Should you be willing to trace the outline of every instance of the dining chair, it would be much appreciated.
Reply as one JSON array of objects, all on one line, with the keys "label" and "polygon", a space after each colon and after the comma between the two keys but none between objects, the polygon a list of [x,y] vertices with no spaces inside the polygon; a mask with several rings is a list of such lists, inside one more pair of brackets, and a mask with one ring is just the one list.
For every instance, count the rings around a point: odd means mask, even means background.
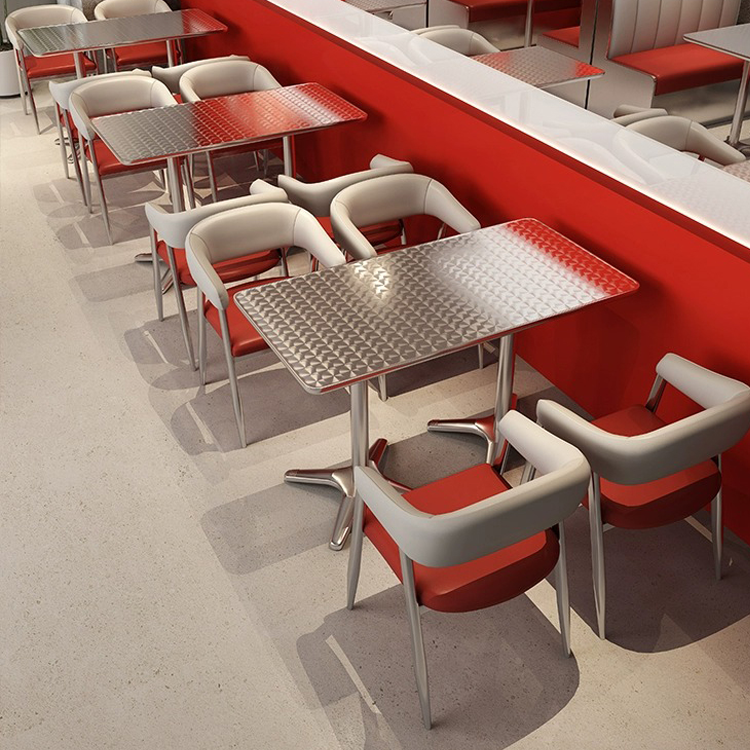
[{"label": "dining chair", "polygon": [[[114,47],[111,58],[115,70],[151,63],[167,63],[169,59],[168,46],[175,43],[171,40]],[[104,0],[94,7],[94,15],[96,20],[104,20],[160,13],[172,12],[170,6],[163,0]]]},{"label": "dining chair", "polygon": [[[88,205],[84,187],[77,146],[78,140],[78,131],[73,122],[70,113],[70,95],[81,86],[92,81],[83,78],[70,81],[50,81],[49,90],[55,106],[55,117],[62,160],[66,179],[70,178],[69,163],[73,163],[75,173],[82,195],[84,203]],[[97,81],[113,77],[121,77],[125,75],[136,75],[150,77],[149,71],[135,70],[117,73],[102,74],[95,77]],[[67,153],[69,144],[71,153]]]},{"label": "dining chair", "polygon": [[590,479],[590,467],[580,451],[551,434],[514,410],[503,418],[498,426],[503,436],[527,461],[521,484],[512,488],[490,464],[482,464],[402,494],[371,466],[354,468],[357,491],[347,578],[347,608],[353,609],[360,574],[363,539],[366,535],[403,585],[410,631],[416,681],[424,726],[432,727],[428,675],[420,618],[420,608],[451,613],[469,612],[494,606],[523,594],[554,571],[558,613],[564,656],[570,656],[570,614],[565,547],[564,521],[577,509]]},{"label": "dining chair", "polygon": [[[193,369],[197,369],[184,296],[184,288],[196,286],[187,263],[185,247],[188,234],[196,224],[209,217],[222,212],[253,205],[275,202],[288,202],[286,192],[258,179],[250,186],[251,194],[175,213],[169,212],[161,205],[152,203],[146,205],[145,210],[150,228],[155,302],[159,321],[164,320],[163,303],[163,293],[166,289],[160,270],[160,261],[167,265],[167,276],[170,286],[174,287],[179,319],[188,359]],[[254,253],[248,258],[233,259],[216,265],[215,269],[220,280],[226,284],[261,274],[281,264],[284,276],[289,275],[284,248],[273,248],[264,252]]]},{"label": "dining chair", "polygon": [[238,55],[229,55],[231,56],[202,59],[189,62],[169,67],[152,66],[151,71],[151,75],[156,79],[164,83],[180,102],[181,101],[180,88],[180,80],[183,75],[193,68],[212,63],[228,61],[249,61],[249,57]]},{"label": "dining chair", "polygon": [[443,28],[421,30],[419,35],[465,56],[473,56],[497,52],[500,50],[479,33],[470,30],[457,27],[447,27]]},{"label": "dining chair", "polygon": [[679,151],[696,154],[701,160],[709,160],[724,166],[745,162],[746,158],[742,153],[714,135],[704,126],[685,117],[670,115],[664,115],[638,120],[627,125],[627,129],[638,132]]},{"label": "dining chair", "polygon": [[[32,86],[33,81],[56,79],[76,75],[75,59],[73,53],[36,57],[26,53],[18,33],[21,29],[66,24],[87,23],[86,17],[79,9],[66,5],[54,5],[50,4],[23,8],[9,13],[5,20],[5,27],[8,40],[13,46],[20,91],[24,110],[24,114],[28,114],[27,98],[33,115],[38,133],[40,132],[38,112]],[[96,63],[87,56],[82,56],[84,71],[88,73],[96,70]]]},{"label": "dining chair", "polygon": [[[213,61],[190,69],[181,76],[179,83],[181,97],[184,102],[194,102],[217,97],[279,88],[282,86],[267,69],[259,64],[246,59]],[[253,152],[255,159],[256,170],[260,170],[258,159],[258,152],[282,148],[281,140],[259,142],[226,149],[216,153],[207,151],[208,170],[211,194],[214,201],[218,200],[218,195],[214,159],[225,154]],[[264,173],[267,168],[267,158],[264,158]]]},{"label": "dining chair", "polygon": [[[342,249],[354,260],[363,260],[375,257],[379,253],[396,251],[409,245],[404,219],[419,216],[426,216],[438,219],[441,223],[437,236],[440,240],[448,227],[459,234],[480,229],[480,223],[441,183],[427,176],[410,173],[402,173],[375,177],[349,186],[340,191],[330,203],[330,215],[334,238]],[[395,221],[401,222],[402,232],[399,246],[375,247],[366,233],[365,229],[385,225]],[[384,401],[388,398],[386,375],[378,378],[379,398]],[[484,367],[484,346],[478,345],[479,369]]]},{"label": "dining chair", "polygon": [[198,337],[200,382],[206,384],[206,329],[208,321],[222,340],[226,361],[235,417],[241,446],[246,448],[247,440],[235,366],[235,360],[269,347],[233,301],[239,291],[280,281],[279,277],[252,281],[228,288],[219,276],[219,265],[279,248],[298,247],[316,256],[324,268],[344,264],[346,259],[314,217],[303,209],[284,203],[267,203],[238,208],[209,217],[192,228],[186,239],[186,254],[189,271],[199,291],[198,314]]},{"label": "dining chair", "polygon": [[[635,405],[589,422],[557,403],[542,399],[537,406],[537,420],[544,428],[580,449],[592,466],[593,478],[584,504],[588,507],[598,634],[603,640],[606,636],[606,583],[604,553],[604,528],[643,529],[659,527],[687,518],[705,506],[711,505],[714,568],[717,580],[721,578],[723,536],[721,455],[744,437],[750,427],[750,386],[717,373],[670,352],[656,366],[657,376],[645,405]],[[670,423],[658,416],[657,410],[668,383],[702,408],[698,413]]]},{"label": "dining chair", "polygon": [[93,211],[88,164],[91,162],[100,197],[102,214],[110,244],[114,243],[103,183],[104,179],[128,173],[163,170],[167,167],[163,160],[136,165],[123,165],[95,132],[91,120],[96,117],[152,108],[176,106],[176,101],[165,85],[151,78],[140,75],[124,75],[116,77],[97,78],[78,87],[69,96],[71,117],[79,133],[79,148],[82,165],[84,188],[88,203],[89,214]]},{"label": "dining chair", "polygon": [[637,121],[668,115],[669,113],[666,109],[653,107],[644,107],[632,105],[621,105],[616,108],[611,120],[623,126],[626,126]]}]

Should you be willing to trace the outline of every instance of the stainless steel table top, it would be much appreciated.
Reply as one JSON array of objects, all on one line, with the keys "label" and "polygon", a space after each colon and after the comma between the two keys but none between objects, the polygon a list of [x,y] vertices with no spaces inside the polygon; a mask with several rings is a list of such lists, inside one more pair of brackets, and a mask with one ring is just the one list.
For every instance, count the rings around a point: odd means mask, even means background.
[{"label": "stainless steel table top", "polygon": [[349,4],[367,12],[375,13],[392,11],[402,8],[424,5],[427,0],[344,0]]},{"label": "stainless steel table top", "polygon": [[635,281],[537,220],[523,219],[341,266],[243,291],[234,296],[237,304],[307,393],[323,393],[512,333],[598,302],[633,293],[639,288]]},{"label": "stainless steel table top", "polygon": [[277,89],[239,94],[169,107],[151,109],[93,118],[92,123],[95,130],[121,163],[128,165],[207,151],[319,130],[337,125],[366,119],[367,114],[318,83],[307,83]]},{"label": "stainless steel table top", "polygon": [[126,17],[80,23],[20,29],[19,34],[27,51],[37,57],[70,52],[81,52],[158,41],[202,36],[228,30],[225,25],[198,9]]},{"label": "stainless steel table top", "polygon": [[727,166],[722,170],[737,177],[745,181],[750,182],[750,160],[747,161]]},{"label": "stainless steel table top", "polygon": [[566,83],[595,78],[604,75],[604,71],[586,63],[571,58],[540,46],[534,46],[474,56],[472,59],[538,88],[545,88]]},{"label": "stainless steel table top", "polygon": [[750,60],[750,23],[690,33],[685,35],[684,39],[690,42],[719,51],[743,60]]}]

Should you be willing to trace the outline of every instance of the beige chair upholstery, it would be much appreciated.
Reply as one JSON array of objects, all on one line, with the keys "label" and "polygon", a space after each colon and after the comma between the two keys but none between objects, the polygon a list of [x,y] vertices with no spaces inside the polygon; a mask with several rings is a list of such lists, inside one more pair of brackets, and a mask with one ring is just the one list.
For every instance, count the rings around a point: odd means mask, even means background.
[{"label": "beige chair upholstery", "polygon": [[171,12],[169,5],[163,0],[103,0],[94,9],[94,17],[98,20],[126,17],[156,13]]},{"label": "beige chair upholstery", "polygon": [[190,70],[203,65],[227,61],[250,61],[246,56],[232,55],[231,56],[203,59],[165,68],[157,66],[151,67],[151,76],[165,84],[173,94],[180,94],[180,80],[183,75]]},{"label": "beige chair upholstery", "polygon": [[247,92],[279,88],[281,85],[265,67],[251,61],[238,59],[210,62],[190,69],[180,78],[180,92],[185,102],[193,102],[210,98]]},{"label": "beige chair upholstery", "polygon": [[447,47],[460,54],[468,56],[475,56],[499,51],[500,50],[478,33],[466,29],[445,27],[433,30],[429,29],[420,32],[420,36]]}]

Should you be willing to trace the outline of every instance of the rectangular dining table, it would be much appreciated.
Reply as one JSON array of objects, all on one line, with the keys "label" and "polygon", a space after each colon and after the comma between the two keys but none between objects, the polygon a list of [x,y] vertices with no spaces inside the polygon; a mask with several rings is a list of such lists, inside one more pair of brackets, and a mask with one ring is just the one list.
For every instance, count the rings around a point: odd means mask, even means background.
[{"label": "rectangular dining table", "polygon": [[237,305],[306,392],[318,395],[346,387],[350,388],[351,464],[343,468],[287,471],[286,481],[334,486],[342,495],[330,547],[342,549],[351,527],[355,493],[353,467],[376,463],[385,441],[369,449],[367,381],[379,376],[488,342],[500,340],[494,411],[483,435],[489,442],[487,461],[496,466],[505,454],[497,424],[511,407],[514,357],[513,337],[517,332],[577,310],[633,293],[639,288],[634,280],[539,221],[522,219],[394,252],[239,292],[234,298]]},{"label": "rectangular dining table", "polygon": [[129,165],[166,160],[174,212],[185,210],[178,159],[191,155],[282,138],[285,174],[295,175],[292,138],[296,135],[313,132],[366,119],[366,113],[320,84],[305,83],[270,90],[249,92],[171,106],[97,117],[92,120],[93,129],[121,163]]},{"label": "rectangular dining table", "polygon": [[732,146],[737,148],[740,143],[741,131],[750,90],[750,24],[740,24],[690,33],[683,36],[686,41],[695,44],[738,58],[744,61],[736,103],[730,133],[727,142]]},{"label": "rectangular dining table", "polygon": [[[86,52],[153,42],[192,38],[227,31],[227,26],[198,9],[187,9],[165,13],[157,13],[93,21],[82,23],[26,28],[18,31],[24,47],[32,56],[39,57],[68,53],[74,53],[77,77],[85,77],[81,57]],[[171,67],[174,63],[172,46],[167,44],[168,58]]]}]

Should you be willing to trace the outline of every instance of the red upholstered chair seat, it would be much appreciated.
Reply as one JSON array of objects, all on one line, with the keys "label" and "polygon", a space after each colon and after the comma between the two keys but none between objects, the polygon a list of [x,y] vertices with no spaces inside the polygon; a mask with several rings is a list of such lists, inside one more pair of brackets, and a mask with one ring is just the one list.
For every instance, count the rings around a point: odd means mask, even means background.
[{"label": "red upholstered chair seat", "polygon": [[[94,142],[94,150],[98,162],[100,175],[103,177],[118,174],[149,169],[155,170],[166,169],[166,162],[153,162],[148,164],[130,165],[122,164],[104,142],[97,138]],[[86,156],[90,158],[90,150],[87,143],[85,148]]]},{"label": "red upholstered chair seat", "polygon": [[[672,523],[690,516],[712,501],[721,486],[721,476],[715,463],[711,460],[664,478],[644,484],[632,486],[619,485],[601,478],[601,495],[602,521],[617,527],[633,529],[652,528]],[[665,422],[643,406],[634,406],[593,421],[593,424],[610,433],[627,436],[632,436],[647,433],[664,426]],[[584,502],[588,507],[588,497]]]},{"label": "red upholstered chair seat", "polygon": [[146,62],[157,64],[167,62],[167,51],[165,42],[151,42],[143,44],[131,45],[116,48],[114,52],[118,67],[125,67],[137,65]]},{"label": "red upholstered chair seat", "polygon": [[[259,253],[243,258],[234,259],[217,264],[214,268],[222,281],[226,284],[235,282],[268,271],[277,265],[281,259],[279,250],[270,250],[263,253]],[[182,286],[196,286],[188,267],[185,250],[180,248],[174,248],[173,252],[178,279]],[[157,254],[165,263],[169,263],[166,244],[160,240],[157,244]]]},{"label": "red upholstered chair seat", "polygon": [[[28,56],[24,58],[29,79],[36,79],[60,77],[76,74],[74,54],[61,54],[42,57],[38,57]],[[96,64],[86,56],[82,56],[84,71],[89,72],[96,70]]]},{"label": "red upholstered chair seat", "polygon": [[578,47],[580,43],[580,38],[581,26],[574,26],[555,30],[544,33],[543,36],[556,40],[575,47]]},{"label": "red upholstered chair seat", "polygon": [[696,87],[740,78],[743,64],[742,60],[694,44],[686,43],[673,46],[632,53],[613,58],[614,62],[653,76],[656,80],[655,94],[659,95]]},{"label": "red upholstered chair seat", "polygon": [[[233,357],[237,358],[269,348],[263,338],[250,323],[234,302],[234,297],[239,291],[278,281],[281,277],[261,280],[239,285],[229,289],[230,302],[226,311],[230,337],[231,352]],[[207,320],[221,337],[221,328],[219,312],[210,302],[206,301],[204,308]]]},{"label": "red upholstered chair seat", "polygon": [[[495,605],[520,595],[550,574],[558,561],[559,545],[556,535],[551,531],[546,531],[485,557],[459,565],[445,568],[430,568],[414,563],[415,583],[418,602],[434,610],[446,612],[458,612],[471,611]],[[504,480],[486,463],[406,493],[404,497],[410,504],[422,511],[437,514],[449,513],[510,489]],[[400,579],[401,573],[398,547],[371,512],[366,508],[364,526],[364,532]]]},{"label": "red upholstered chair seat", "polygon": [[[451,0],[457,4],[468,8],[470,21],[481,21],[526,14],[528,5],[527,0]],[[544,12],[562,10],[579,7],[581,0],[537,0],[534,11],[538,13]]]}]

